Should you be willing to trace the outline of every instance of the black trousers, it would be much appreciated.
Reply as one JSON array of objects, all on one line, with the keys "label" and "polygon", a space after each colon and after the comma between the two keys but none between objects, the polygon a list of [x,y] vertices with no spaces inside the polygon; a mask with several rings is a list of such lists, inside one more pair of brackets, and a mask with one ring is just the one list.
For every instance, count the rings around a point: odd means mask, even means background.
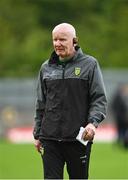
[{"label": "black trousers", "polygon": [[69,177],[69,179],[88,179],[89,163],[91,148],[92,142],[88,142],[87,146],[82,145],[81,143],[77,141],[71,142],[61,142],[55,141],[43,140],[42,145],[43,143],[44,152],[42,156],[44,172],[44,179],[63,179],[63,173],[65,162],[66,164],[67,170]]}]

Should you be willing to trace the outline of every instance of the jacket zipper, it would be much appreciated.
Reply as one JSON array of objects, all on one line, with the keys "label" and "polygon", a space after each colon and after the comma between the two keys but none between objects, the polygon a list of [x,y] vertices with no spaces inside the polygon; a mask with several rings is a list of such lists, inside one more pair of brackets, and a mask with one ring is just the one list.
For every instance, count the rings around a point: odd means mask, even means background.
[{"label": "jacket zipper", "polygon": [[62,75],[62,79],[66,78],[65,77],[65,65],[62,65],[62,71],[63,69]]},{"label": "jacket zipper", "polygon": [[[63,64],[62,67],[62,80],[66,79],[65,78],[65,64]],[[62,141],[61,128],[61,123],[63,122],[60,122],[60,139],[57,140],[60,142]]]}]

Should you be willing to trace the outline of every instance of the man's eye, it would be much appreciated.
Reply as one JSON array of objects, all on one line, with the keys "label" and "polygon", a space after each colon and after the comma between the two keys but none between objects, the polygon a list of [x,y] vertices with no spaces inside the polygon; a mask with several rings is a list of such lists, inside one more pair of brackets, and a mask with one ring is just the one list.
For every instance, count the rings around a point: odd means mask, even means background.
[{"label": "man's eye", "polygon": [[60,39],[60,41],[65,41],[65,39]]},{"label": "man's eye", "polygon": [[59,42],[63,42],[67,40],[62,38],[60,39],[53,39],[54,42],[61,41]]}]

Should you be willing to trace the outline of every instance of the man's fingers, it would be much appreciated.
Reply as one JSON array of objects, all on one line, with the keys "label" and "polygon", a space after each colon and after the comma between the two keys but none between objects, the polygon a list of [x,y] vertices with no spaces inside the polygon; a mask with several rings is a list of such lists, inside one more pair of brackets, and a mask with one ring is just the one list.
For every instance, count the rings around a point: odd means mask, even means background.
[{"label": "man's fingers", "polygon": [[35,147],[38,152],[41,153],[42,146],[40,141],[39,140],[35,140]]},{"label": "man's fingers", "polygon": [[40,151],[41,149],[41,145],[35,145],[37,151],[40,152],[42,151]]},{"label": "man's fingers", "polygon": [[82,137],[83,140],[92,140],[94,138],[95,132],[90,128],[86,129],[85,130],[83,134]]},{"label": "man's fingers", "polygon": [[87,139],[85,139],[88,133],[87,130],[85,130],[82,135],[82,139],[85,140]]}]

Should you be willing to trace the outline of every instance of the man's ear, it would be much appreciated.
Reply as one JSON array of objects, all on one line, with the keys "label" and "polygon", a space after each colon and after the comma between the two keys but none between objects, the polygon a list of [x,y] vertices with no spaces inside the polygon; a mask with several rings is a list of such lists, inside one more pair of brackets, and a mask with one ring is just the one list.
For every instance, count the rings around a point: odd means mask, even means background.
[{"label": "man's ear", "polygon": [[76,45],[78,44],[78,38],[76,37],[77,38],[73,38],[73,44]]}]

